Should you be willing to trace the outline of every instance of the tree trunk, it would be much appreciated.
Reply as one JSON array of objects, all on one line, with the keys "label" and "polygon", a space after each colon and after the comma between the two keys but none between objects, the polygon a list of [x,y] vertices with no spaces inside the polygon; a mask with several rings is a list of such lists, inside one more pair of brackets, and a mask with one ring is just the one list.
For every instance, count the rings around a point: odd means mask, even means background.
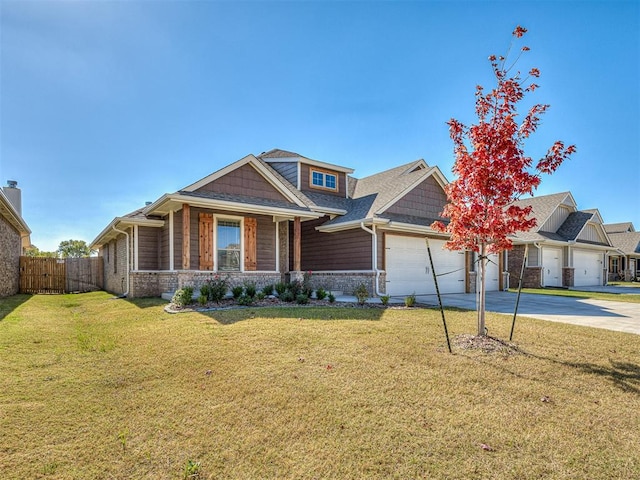
[{"label": "tree trunk", "polygon": [[486,253],[486,245],[484,242],[480,244],[479,267],[479,278],[478,294],[479,298],[478,303],[478,336],[483,336],[486,334],[485,321],[485,303],[486,269],[487,260]]}]

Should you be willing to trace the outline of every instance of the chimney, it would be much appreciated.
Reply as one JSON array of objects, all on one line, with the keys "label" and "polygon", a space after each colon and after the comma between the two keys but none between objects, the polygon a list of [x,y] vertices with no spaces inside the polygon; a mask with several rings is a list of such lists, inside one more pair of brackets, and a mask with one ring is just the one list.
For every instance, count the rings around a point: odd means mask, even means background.
[{"label": "chimney", "polygon": [[6,196],[17,212],[22,217],[21,198],[21,190],[17,186],[17,181],[13,180],[7,180],[7,186],[3,187],[3,191]]}]

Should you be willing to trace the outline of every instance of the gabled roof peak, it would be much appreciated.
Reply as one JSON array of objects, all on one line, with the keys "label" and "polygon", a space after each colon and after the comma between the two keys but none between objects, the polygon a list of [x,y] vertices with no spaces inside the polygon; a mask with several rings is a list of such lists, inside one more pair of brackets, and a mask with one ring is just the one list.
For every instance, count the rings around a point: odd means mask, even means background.
[{"label": "gabled roof peak", "polygon": [[280,149],[276,149],[278,148],[267,151],[269,152],[263,152],[257,157],[262,158],[294,158],[299,157],[304,158],[303,156],[295,152]]}]

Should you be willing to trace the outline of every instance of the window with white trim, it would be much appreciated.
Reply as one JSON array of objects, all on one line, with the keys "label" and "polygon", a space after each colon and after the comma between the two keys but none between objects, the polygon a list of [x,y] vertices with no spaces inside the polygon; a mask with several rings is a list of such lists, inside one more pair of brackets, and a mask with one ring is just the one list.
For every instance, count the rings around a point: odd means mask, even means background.
[{"label": "window with white trim", "polygon": [[311,169],[311,180],[310,182],[312,187],[337,191],[337,175],[333,173],[328,172],[315,169]]},{"label": "window with white trim", "polygon": [[241,271],[241,222],[237,220],[219,219],[217,222],[216,232],[217,254],[217,271]]}]

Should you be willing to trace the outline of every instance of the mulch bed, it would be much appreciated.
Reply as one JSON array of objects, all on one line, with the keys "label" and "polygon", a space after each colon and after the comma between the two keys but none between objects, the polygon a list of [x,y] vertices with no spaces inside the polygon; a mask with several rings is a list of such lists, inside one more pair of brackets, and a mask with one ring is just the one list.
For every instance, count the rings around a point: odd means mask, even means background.
[{"label": "mulch bed", "polygon": [[523,353],[518,348],[516,344],[493,337],[487,335],[481,336],[466,334],[462,334],[453,338],[452,344],[460,350],[472,350],[480,351],[487,354],[515,355]]}]

